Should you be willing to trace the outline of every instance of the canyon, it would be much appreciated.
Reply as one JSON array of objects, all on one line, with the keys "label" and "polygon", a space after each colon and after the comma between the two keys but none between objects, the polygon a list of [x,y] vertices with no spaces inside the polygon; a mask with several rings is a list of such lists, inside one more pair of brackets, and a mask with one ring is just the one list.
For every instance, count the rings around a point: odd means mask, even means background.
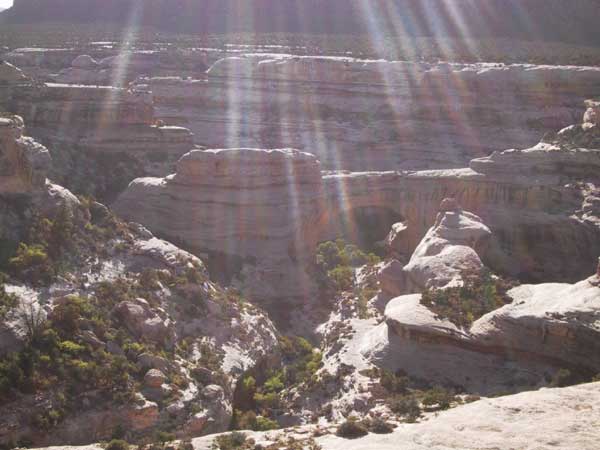
[{"label": "canyon", "polygon": [[[600,101],[600,69],[596,67],[360,60],[356,58],[250,53],[233,56],[217,50],[178,53],[177,65],[166,50],[120,54],[88,47],[62,51],[13,49],[0,60],[0,262],[3,271],[0,315],[0,443],[32,446],[87,445],[119,435],[139,444],[161,432],[163,441],[190,439],[194,449],[210,448],[223,432],[253,424],[244,436],[267,448],[284,448],[289,437],[319,448],[378,448],[405,443],[407,448],[473,448],[469,440],[480,439],[492,445],[550,445],[568,449],[567,425],[593,426],[598,385],[600,371]],[[350,442],[334,435],[342,422],[379,420],[392,424],[389,436],[370,435]],[[598,437],[583,431],[576,433],[579,447],[592,449]],[[427,397],[452,391],[445,412],[441,400],[427,401]],[[526,435],[537,425],[548,432],[546,441]],[[415,417],[400,407],[412,398],[419,412]],[[560,425],[550,418],[551,406],[565,419]],[[506,431],[517,420],[520,433]],[[544,411],[537,422],[529,412]],[[278,428],[261,434],[259,427]]]}]

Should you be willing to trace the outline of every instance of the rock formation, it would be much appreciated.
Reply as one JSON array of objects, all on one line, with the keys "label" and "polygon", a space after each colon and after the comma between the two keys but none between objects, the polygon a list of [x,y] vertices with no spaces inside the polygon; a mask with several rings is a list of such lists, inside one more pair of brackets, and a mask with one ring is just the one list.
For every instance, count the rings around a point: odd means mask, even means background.
[{"label": "rock formation", "polygon": [[[434,220],[443,198],[452,197],[466,210],[476,215],[444,213],[440,239],[465,241],[460,235],[445,235],[464,226],[473,236],[471,244],[491,230],[482,262],[495,271],[528,280],[543,281],[577,281],[594,270],[600,249],[600,230],[594,207],[596,171],[590,170],[600,151],[593,148],[567,148],[563,145],[542,143],[531,149],[518,152],[508,151],[473,161],[471,169],[412,172],[361,173],[325,172],[321,178],[316,159],[301,152],[256,150],[192,151],[179,161],[176,174],[163,179],[149,178],[134,181],[116,203],[116,210],[129,219],[143,223],[155,232],[181,241],[198,251],[206,251],[241,259],[234,272],[242,273],[241,266],[259,269],[247,280],[271,276],[270,282],[258,282],[265,297],[280,297],[282,285],[295,298],[309,283],[303,281],[305,269],[300,269],[295,283],[280,282],[282,269],[289,261],[301,261],[297,268],[312,257],[316,243],[344,235],[355,241],[359,229],[387,227],[375,240],[383,240],[390,226],[399,219],[405,222],[404,245],[411,253]],[[546,155],[550,159],[569,160],[569,171],[561,172],[560,165],[550,163],[544,173],[536,171],[535,162]],[[361,213],[372,220],[361,225]],[[516,174],[503,172],[512,165]],[[512,155],[507,166],[504,155]]]},{"label": "rock formation", "polygon": [[373,330],[366,339],[363,352],[374,361],[394,369],[408,370],[413,376],[436,380],[441,383],[461,386],[467,390],[484,393],[505,389],[521,389],[525,386],[535,386],[559,369],[569,369],[576,373],[594,374],[600,370],[600,360],[589,356],[599,354],[596,350],[600,329],[597,325],[600,314],[600,279],[595,275],[574,285],[554,283],[518,286],[507,293],[513,302],[491,312],[477,320],[469,329],[461,328],[446,318],[439,317],[420,302],[421,294],[400,296],[390,301],[385,308],[385,322]]},{"label": "rock formation", "polygon": [[184,127],[166,126],[155,119],[152,97],[148,92],[132,89],[103,86],[90,86],[35,82],[25,76],[11,64],[3,63],[6,84],[0,83],[0,108],[22,115],[28,125],[28,133],[48,145],[53,153],[55,164],[50,175],[53,179],[79,191],[103,198],[112,198],[136,176],[167,174],[178,158],[193,147],[191,132]]},{"label": "rock formation", "polygon": [[[600,383],[593,383],[557,389],[546,389],[498,398],[483,399],[448,411],[440,412],[428,420],[415,424],[401,424],[390,434],[372,434],[351,440],[335,436],[334,430],[313,425],[276,431],[260,432],[244,431],[247,440],[253,439],[256,444],[267,448],[271,445],[280,445],[292,438],[297,442],[309,444],[308,437],[314,436],[316,443],[324,450],[394,450],[399,448],[410,450],[448,449],[453,450],[474,450],[482,448],[546,448],[550,446],[558,450],[595,450],[597,446],[597,437],[594,431],[598,416],[596,405],[600,400]],[[217,436],[207,436],[191,440],[194,450],[210,450],[214,445]],[[95,444],[84,447],[59,446],[56,450],[102,450],[102,445]]]},{"label": "rock formation", "polygon": [[271,148],[292,147],[314,153],[326,169],[362,171],[369,170],[434,169],[466,166],[471,159],[509,148],[525,148],[538,141],[543,134],[573,123],[585,98],[598,92],[600,70],[592,67],[576,67],[488,64],[415,63],[400,61],[379,61],[345,58],[255,54],[229,57],[218,61],[208,70],[206,79],[164,78],[157,77],[138,81],[154,93],[157,116],[171,123],[186,123],[195,134],[197,143],[210,148],[233,147]]},{"label": "rock formation", "polygon": [[407,265],[403,266],[396,260],[392,260],[380,271],[379,278],[383,292],[393,297],[398,295],[419,292],[428,288],[441,288],[460,285],[465,275],[472,274],[478,274],[484,267],[479,255],[484,253],[491,234],[490,230],[482,223],[480,218],[460,208],[455,199],[445,199],[442,203],[435,223],[417,247]]},{"label": "rock formation", "polygon": [[31,138],[23,136],[24,128],[24,122],[20,116],[0,116],[0,192],[15,194],[20,193],[28,193],[42,188],[46,182],[46,175],[50,168],[51,162],[48,150]]},{"label": "rock formation", "polygon": [[[315,235],[310,231],[320,212],[319,196],[322,187],[319,163],[313,155],[287,149],[278,150],[228,149],[226,150],[192,151],[178,161],[176,173],[164,179],[144,178],[135,180],[115,204],[115,211],[124,217],[142,223],[159,234],[184,243],[198,253],[211,253],[213,260],[224,260],[224,266],[217,265],[216,273],[229,269],[230,275],[235,267],[245,281],[244,288],[248,295],[264,301],[279,297],[278,287],[286,285],[286,297],[308,297],[314,289],[314,283],[303,270],[316,246]],[[188,204],[184,211],[180,208],[183,203]]]}]

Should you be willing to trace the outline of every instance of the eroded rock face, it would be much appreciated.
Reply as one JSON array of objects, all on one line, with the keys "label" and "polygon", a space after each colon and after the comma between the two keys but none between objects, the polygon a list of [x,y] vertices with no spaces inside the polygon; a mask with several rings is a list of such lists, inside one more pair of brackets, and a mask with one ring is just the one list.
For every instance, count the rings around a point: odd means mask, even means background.
[{"label": "eroded rock face", "polygon": [[[526,280],[576,281],[594,270],[600,249],[600,222],[597,217],[599,195],[595,186],[600,172],[591,170],[600,150],[542,143],[532,149],[493,155],[489,158],[473,161],[471,169],[412,172],[319,172],[319,164],[314,156],[296,151],[238,149],[190,152],[179,161],[176,173],[165,178],[145,178],[134,181],[116,203],[117,211],[130,219],[147,225],[151,230],[182,241],[195,250],[238,260],[225,266],[228,272],[239,275],[242,285],[258,298],[309,297],[313,291],[303,263],[313,260],[316,243],[344,236],[354,239],[361,226],[384,225],[388,218],[403,220],[401,246],[412,253],[432,223],[436,224],[433,233],[418,251],[412,269],[416,275],[409,290],[394,291],[395,295],[411,292],[416,285],[424,287],[445,270],[441,261],[463,260],[466,269],[475,270],[483,263],[494,271]],[[569,159],[570,170],[562,172],[562,162],[548,164],[543,172],[536,171],[537,161]],[[375,219],[364,225],[355,220],[360,211],[367,211]],[[455,198],[454,202],[446,201],[436,223],[440,204],[445,198]],[[294,282],[287,282],[284,273],[294,273]],[[435,270],[426,266],[435,260],[440,263]],[[384,240],[387,230],[374,240]],[[445,281],[440,286],[454,278],[446,273]]]},{"label": "eroded rock face", "polygon": [[507,293],[513,299],[511,303],[480,318],[468,329],[463,329],[446,319],[439,317],[420,302],[420,294],[397,297],[388,303],[385,310],[385,323],[371,331],[362,352],[370,358],[393,369],[403,368],[410,370],[412,375],[443,383],[460,386],[478,392],[491,392],[503,389],[522,389],[538,385],[560,368],[568,368],[575,373],[594,374],[600,370],[600,361],[595,356],[600,330],[598,323],[600,316],[600,279],[595,275],[574,285],[554,283],[518,286]]},{"label": "eroded rock face", "polygon": [[[326,57],[297,57],[289,55],[254,55],[231,56],[218,61],[207,71],[206,79],[158,77],[138,81],[153,92],[158,116],[174,123],[186,122],[195,135],[197,143],[211,148],[232,147],[274,148],[289,146],[315,153],[325,169],[361,171],[465,167],[471,159],[509,148],[525,148],[538,141],[542,135],[573,123],[578,116],[581,102],[589,95],[595,95],[600,87],[600,72],[597,68],[521,65],[485,64],[417,63],[398,61],[376,61]],[[240,126],[241,117],[253,118]]]},{"label": "eroded rock face", "polygon": [[393,262],[385,266],[380,273],[383,291],[388,294],[394,296],[404,293],[413,293],[422,291],[429,288],[441,288],[460,285],[465,276],[477,274],[484,268],[478,253],[485,252],[491,233],[489,229],[478,216],[462,210],[455,199],[445,199],[442,203],[435,224],[430,229],[415,250],[408,264],[400,270],[397,263]]},{"label": "eroded rock face", "polygon": [[[164,175],[170,172],[178,158],[193,147],[193,136],[188,129],[176,126],[167,126],[155,118],[152,95],[147,91],[120,87],[56,83],[40,83],[23,77],[22,72],[6,63],[10,67],[11,79],[18,78],[9,85],[4,86],[0,81],[0,109],[21,115],[28,125],[28,133],[51,148],[55,163],[50,174],[52,179],[80,193],[87,193],[103,200],[112,199],[135,177],[147,175]],[[77,65],[91,64],[90,60],[83,58]]]},{"label": "eroded rock face", "polygon": [[[543,448],[549,445],[558,450],[595,450],[597,446],[597,436],[594,428],[598,418],[597,405],[600,400],[600,383],[593,383],[563,388],[541,390],[496,398],[484,399],[434,414],[435,416],[416,424],[401,424],[390,434],[371,434],[357,439],[346,439],[313,425],[263,432],[245,432],[247,438],[266,448],[291,437],[300,442],[315,432],[319,432],[316,442],[323,450],[395,450],[399,448],[410,450],[425,450],[441,448],[452,450],[474,450],[480,448]],[[215,436],[206,436],[192,440],[194,450],[210,450],[215,442]],[[102,450],[100,443],[84,447],[57,447],[57,450]]]},{"label": "eroded rock face", "polygon": [[[124,358],[128,371],[112,392],[127,390],[126,401],[106,392],[102,387],[88,389],[82,379],[78,389],[76,414],[70,408],[51,430],[40,427],[34,418],[53,407],[63,386],[39,387],[34,394],[14,388],[0,406],[0,442],[6,446],[25,438],[40,445],[65,444],[83,444],[110,438],[120,426],[133,436],[150,435],[161,422],[169,420],[182,438],[226,430],[232,418],[233,390],[238,377],[257,364],[270,364],[277,359],[277,333],[271,321],[261,310],[238,299],[230,301],[223,288],[211,281],[202,260],[168,242],[158,239],[140,225],[131,225],[118,221],[107,208],[98,203],[84,204],[66,189],[44,180],[44,184],[26,191],[0,191],[0,238],[7,247],[26,239],[22,234],[30,229],[33,216],[55,220],[64,209],[71,220],[73,237],[69,236],[69,266],[40,285],[29,275],[32,269],[25,268],[3,280],[3,288],[16,298],[16,304],[5,311],[0,319],[0,355],[18,352],[29,342],[32,324],[48,320],[60,320],[59,308],[69,302],[91,302],[106,289],[112,292],[96,311],[119,332],[117,337],[99,332],[86,318],[78,317],[76,327],[68,331],[71,345],[116,358]],[[23,121],[17,118],[0,122],[0,132],[11,133],[13,141],[21,139]],[[185,427],[199,409],[205,412],[203,427]],[[145,342],[144,352],[132,351],[127,346],[132,342]],[[175,344],[186,345],[185,361],[174,349]],[[124,294],[131,289],[140,289],[143,284],[143,296]],[[209,368],[199,363],[201,357],[211,361]],[[94,231],[105,230],[103,237],[88,235]],[[202,377],[195,377],[196,370],[208,372]]]},{"label": "eroded rock face", "polygon": [[18,116],[0,116],[0,194],[8,194],[29,193],[43,188],[46,182],[46,175],[51,167],[51,158],[46,148],[29,137],[24,137],[24,123],[22,118]]},{"label": "eroded rock face", "polygon": [[[313,155],[288,149],[280,150],[228,149],[229,150],[192,151],[178,161],[176,173],[164,179],[147,178],[135,180],[115,204],[115,209],[120,215],[142,223],[152,230],[188,244],[195,250],[238,260],[243,271],[253,271],[242,282],[255,298],[274,298],[279,280],[287,286],[289,297],[304,296],[313,289],[313,283],[305,272],[303,266],[312,255],[316,242],[310,228],[317,218],[321,207],[319,201],[321,186],[320,165]],[[156,213],[158,205],[164,211],[160,214]],[[243,268],[249,262],[252,267]]]}]

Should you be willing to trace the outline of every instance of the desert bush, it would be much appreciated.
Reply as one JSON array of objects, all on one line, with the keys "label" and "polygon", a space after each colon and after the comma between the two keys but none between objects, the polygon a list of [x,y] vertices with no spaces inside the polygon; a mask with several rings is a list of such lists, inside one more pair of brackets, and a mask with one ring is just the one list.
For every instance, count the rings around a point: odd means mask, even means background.
[{"label": "desert bush", "polygon": [[18,306],[19,302],[17,297],[13,294],[7,293],[4,284],[4,279],[1,273],[0,275],[0,320],[5,319],[8,313]]},{"label": "desert bush", "polygon": [[125,440],[119,439],[113,439],[106,445],[105,450],[129,450],[130,446],[129,445]]},{"label": "desert bush", "polygon": [[394,428],[391,424],[380,418],[375,418],[368,421],[367,426],[368,424],[368,430],[373,433],[378,434],[388,434],[393,432]]},{"label": "desert bush", "polygon": [[238,432],[234,432],[224,435],[218,436],[213,443],[212,448],[215,450],[234,450],[242,448],[246,442],[246,435],[242,433]]},{"label": "desert bush", "polygon": [[400,374],[396,374],[383,368],[380,372],[380,383],[385,389],[391,393],[400,394],[406,394],[408,390],[409,383],[410,381],[408,377]]},{"label": "desert bush", "polygon": [[486,314],[512,302],[507,293],[515,284],[514,283],[492,275],[488,270],[483,270],[480,274],[466,278],[463,286],[444,289],[427,289],[422,294],[420,303],[432,311],[440,318],[449,320],[460,328],[469,328],[473,322]]},{"label": "desert bush", "polygon": [[35,244],[29,245],[25,243],[20,243],[15,256],[9,259],[9,271],[16,277],[24,281],[29,282],[35,285],[48,284],[56,274],[51,260],[48,255],[45,247],[39,244]]},{"label": "desert bush", "polygon": [[444,410],[449,408],[455,397],[452,393],[440,386],[437,386],[433,388],[426,391],[423,396],[421,402],[422,400],[423,405],[436,410]]},{"label": "desert bush", "polygon": [[354,418],[350,418],[339,425],[336,431],[336,436],[352,439],[358,438],[364,436],[368,434],[368,430],[365,425]]},{"label": "desert bush", "polygon": [[322,290],[330,290],[334,292],[339,292],[352,290],[354,286],[354,269],[366,265],[375,265],[381,261],[375,254],[367,254],[354,245],[347,243],[340,238],[334,242],[329,241],[320,244],[317,249],[317,280]]},{"label": "desert bush", "polygon": [[388,402],[388,405],[392,411],[396,414],[404,417],[407,422],[415,422],[421,415],[421,409],[417,400],[414,395],[411,394],[407,395],[401,395],[392,397]]},{"label": "desert bush", "polygon": [[580,379],[568,369],[562,368],[556,372],[552,378],[551,383],[551,387],[565,387],[579,383]]},{"label": "desert bush", "polygon": [[194,450],[194,448],[191,440],[189,439],[183,439],[178,445],[176,449],[177,450]]}]

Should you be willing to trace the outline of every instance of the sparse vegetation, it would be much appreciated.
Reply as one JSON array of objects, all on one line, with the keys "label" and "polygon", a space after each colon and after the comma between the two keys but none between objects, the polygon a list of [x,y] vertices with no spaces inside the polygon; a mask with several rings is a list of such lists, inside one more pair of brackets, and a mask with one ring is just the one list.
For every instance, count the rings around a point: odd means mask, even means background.
[{"label": "sparse vegetation", "polygon": [[391,424],[380,418],[375,418],[365,421],[365,422],[369,431],[376,434],[388,434],[394,432],[394,426]]},{"label": "sparse vegetation", "polygon": [[238,432],[234,432],[224,435],[218,436],[212,446],[213,450],[230,450],[243,449],[247,439],[245,434]]},{"label": "sparse vegetation", "polygon": [[262,373],[258,371],[251,371],[239,381],[235,396],[236,409],[232,424],[233,429],[250,429],[258,431],[279,428],[277,422],[273,419],[284,404],[281,395],[286,389],[303,384],[316,382],[316,373],[322,364],[322,356],[320,352],[315,350],[305,338],[297,337],[280,336],[280,345],[282,356],[282,366],[278,369]]},{"label": "sparse vegetation", "polygon": [[[367,254],[354,245],[346,243],[342,238],[334,241],[325,242],[319,245],[317,251],[317,272],[316,277],[323,295],[329,298],[333,298],[343,292],[349,292],[354,296],[356,303],[357,315],[361,318],[365,319],[369,317],[368,302],[376,293],[378,288],[375,267],[380,261],[379,257],[372,253]],[[360,267],[364,267],[366,275],[360,286],[356,284],[356,269]]]},{"label": "sparse vegetation", "polygon": [[4,277],[0,272],[0,320],[5,319],[8,313],[12,310],[18,306],[18,298],[13,294],[8,293],[4,285]]},{"label": "sparse vegetation", "polygon": [[368,430],[366,425],[355,418],[351,417],[349,419],[339,425],[336,431],[336,436],[343,437],[349,439],[353,439],[362,437],[368,434]]},{"label": "sparse vegetation", "polygon": [[502,278],[493,276],[489,271],[485,270],[476,276],[467,277],[463,286],[444,289],[437,289],[427,290],[422,293],[421,303],[432,311],[440,318],[449,320],[457,326],[463,328],[469,328],[476,319],[513,301],[506,293],[516,284]]},{"label": "sparse vegetation", "polygon": [[403,417],[407,422],[412,423],[416,421],[421,415],[421,409],[416,398],[412,393],[407,395],[400,395],[392,397],[388,400],[388,405],[393,412],[398,415]]},{"label": "sparse vegetation", "polygon": [[440,386],[436,386],[426,391],[425,392],[421,400],[422,404],[430,410],[444,410],[450,408],[451,404],[454,400],[454,395],[447,390]]},{"label": "sparse vegetation", "polygon": [[106,445],[105,450],[129,450],[130,446],[127,442],[121,439],[113,439]]}]

